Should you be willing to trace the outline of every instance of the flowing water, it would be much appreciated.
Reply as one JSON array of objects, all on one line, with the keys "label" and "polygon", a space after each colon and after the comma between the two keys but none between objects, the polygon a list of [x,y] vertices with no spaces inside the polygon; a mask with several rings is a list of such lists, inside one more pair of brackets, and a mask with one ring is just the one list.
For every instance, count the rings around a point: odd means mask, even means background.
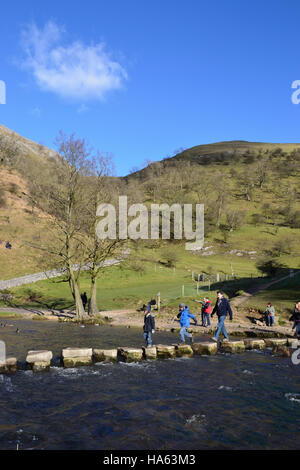
[{"label": "flowing water", "polygon": [[[22,370],[10,376],[0,375],[0,449],[56,449],[173,449],[298,449],[300,434],[300,366],[293,365],[290,359],[272,357],[269,351],[249,351],[239,355],[219,354],[215,356],[184,358],[127,364],[102,364],[74,369],[67,369],[57,366],[51,367],[50,372],[38,373]],[[88,326],[84,328],[69,324],[20,320],[8,321],[14,325],[0,329],[0,339],[6,341],[7,353],[24,360],[28,349],[51,349],[56,357],[64,346],[85,346],[110,348],[120,346],[142,346],[141,330],[102,326]],[[157,332],[154,336],[156,343],[172,344],[178,340],[177,334]],[[17,327],[21,330],[20,334],[15,333]]]}]

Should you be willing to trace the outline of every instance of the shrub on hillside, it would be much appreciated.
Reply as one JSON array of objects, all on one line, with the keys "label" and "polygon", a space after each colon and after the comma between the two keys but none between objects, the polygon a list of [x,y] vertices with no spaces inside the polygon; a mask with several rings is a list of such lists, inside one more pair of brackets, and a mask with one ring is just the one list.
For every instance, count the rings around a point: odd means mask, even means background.
[{"label": "shrub on hillside", "polygon": [[175,267],[179,259],[177,253],[171,248],[165,248],[162,252],[162,257],[167,267]]}]

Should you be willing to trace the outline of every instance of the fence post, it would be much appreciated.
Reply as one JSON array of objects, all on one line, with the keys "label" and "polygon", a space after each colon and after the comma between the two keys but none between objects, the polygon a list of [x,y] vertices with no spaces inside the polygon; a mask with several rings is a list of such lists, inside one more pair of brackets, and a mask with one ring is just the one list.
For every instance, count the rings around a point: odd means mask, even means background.
[{"label": "fence post", "polygon": [[182,297],[184,297],[184,285],[182,285]]},{"label": "fence post", "polygon": [[220,277],[219,273],[216,273],[216,282],[219,282],[220,281]]},{"label": "fence post", "polygon": [[198,296],[199,286],[199,282],[197,282],[197,294]]},{"label": "fence post", "polygon": [[160,310],[160,293],[158,293],[157,296],[157,309]]}]

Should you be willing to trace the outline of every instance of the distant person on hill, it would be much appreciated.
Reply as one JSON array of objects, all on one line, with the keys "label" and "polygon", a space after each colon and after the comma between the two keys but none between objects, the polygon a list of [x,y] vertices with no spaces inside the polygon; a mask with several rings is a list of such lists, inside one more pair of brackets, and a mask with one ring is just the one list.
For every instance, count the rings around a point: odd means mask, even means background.
[{"label": "distant person on hill", "polygon": [[88,301],[86,292],[84,292],[81,296],[82,301],[84,310],[85,310],[87,302]]},{"label": "distant person on hill", "polygon": [[12,249],[12,246],[9,241],[7,241],[5,247],[8,249]]},{"label": "distant person on hill", "polygon": [[267,305],[265,313],[266,321],[266,325],[269,326],[273,326],[274,324],[275,309],[271,302],[270,301]]},{"label": "distant person on hill", "polygon": [[208,297],[204,297],[204,301],[202,303],[201,314],[202,324],[201,326],[205,327],[211,325],[210,321],[211,307],[211,302]]},{"label": "distant person on hill", "polygon": [[150,311],[148,311],[148,307],[146,305],[144,308],[145,317],[144,315],[144,325],[143,329],[144,333],[143,334],[145,341],[146,348],[147,347],[151,347],[152,345],[152,336],[155,332],[155,321],[154,316],[152,316]]},{"label": "distant person on hill", "polygon": [[294,323],[292,329],[296,328],[296,336],[300,336],[300,301],[296,303],[293,315],[290,317],[289,321],[293,321]]},{"label": "distant person on hill", "polygon": [[186,335],[189,339],[190,337],[190,342],[193,343],[193,339],[192,334],[188,333],[187,330],[190,324],[190,319],[191,317],[194,321],[195,325],[197,325],[197,321],[195,315],[194,315],[189,311],[189,307],[187,306],[183,303],[182,302],[179,306],[179,313],[177,317],[181,316],[180,317],[180,327],[181,325],[180,334],[182,342],[183,343],[185,343],[185,337]]},{"label": "distant person on hill", "polygon": [[226,341],[228,341],[228,335],[224,324],[227,314],[228,313],[229,313],[231,322],[233,316],[231,308],[228,300],[223,296],[223,292],[219,291],[217,293],[217,298],[215,306],[212,312],[211,317],[212,318],[215,313],[217,314],[218,318],[218,324],[217,329],[212,339],[217,342],[220,332],[222,332],[224,336]]}]

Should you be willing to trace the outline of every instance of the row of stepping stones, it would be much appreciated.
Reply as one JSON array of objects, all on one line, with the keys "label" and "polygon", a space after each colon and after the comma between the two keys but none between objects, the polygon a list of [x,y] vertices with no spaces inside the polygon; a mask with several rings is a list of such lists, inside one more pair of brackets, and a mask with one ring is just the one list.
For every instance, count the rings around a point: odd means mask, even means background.
[{"label": "row of stepping stones", "polygon": [[[246,350],[272,348],[272,354],[285,357],[290,357],[290,348],[296,348],[300,346],[300,342],[294,338],[267,338],[263,339],[250,339],[222,342],[198,342],[191,345],[185,344],[161,345],[139,348],[121,347],[114,349],[70,348],[62,349],[61,360],[65,368],[71,368],[81,366],[87,366],[99,362],[138,362],[144,360],[150,360],[171,358],[198,355],[215,355],[219,351],[227,353],[241,353]],[[27,353],[26,364],[34,371],[38,371],[49,370],[53,356],[52,351],[42,350],[32,350]],[[7,373],[16,372],[18,368],[17,358],[11,357],[0,363],[0,373]]]}]

